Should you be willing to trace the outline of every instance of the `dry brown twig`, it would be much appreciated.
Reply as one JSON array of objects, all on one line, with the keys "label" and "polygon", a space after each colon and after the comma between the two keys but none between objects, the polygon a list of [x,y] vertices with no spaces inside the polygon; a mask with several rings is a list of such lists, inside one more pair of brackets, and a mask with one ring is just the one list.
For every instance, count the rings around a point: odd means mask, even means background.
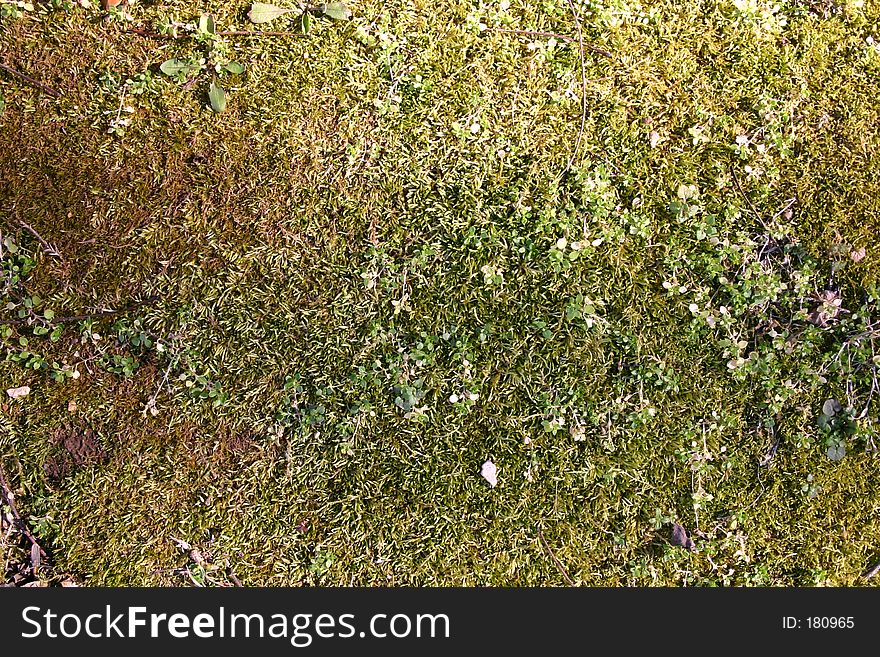
[{"label": "dry brown twig", "polygon": [[55,98],[60,98],[62,94],[58,91],[39,81],[5,64],[0,63],[0,69],[1,69],[16,78],[34,87]]},{"label": "dry brown twig", "polygon": [[14,502],[14,494],[8,485],[2,465],[0,465],[0,495],[3,501],[9,508],[14,522],[18,529],[27,539],[31,545],[31,557],[35,569],[37,569],[41,563],[47,559],[47,554],[20,515]]},{"label": "dry brown twig", "polygon": [[240,579],[236,575],[231,566],[228,559],[227,559],[225,563],[226,567],[226,571],[229,578],[232,580],[236,587],[244,587],[244,586]]},{"label": "dry brown twig", "polygon": [[[153,295],[139,302],[135,302],[117,310],[104,310],[82,315],[54,317],[51,321],[54,325],[111,316],[127,313],[150,304],[157,300],[159,296]],[[22,319],[4,319],[0,318],[0,324],[11,325],[21,325],[26,324],[32,321],[34,317],[27,317]]]},{"label": "dry brown twig", "polygon": [[575,586],[574,582],[562,564],[551,549],[543,534],[542,529],[538,528],[538,536],[544,549],[550,557],[561,574],[569,586]]},{"label": "dry brown twig", "polygon": [[[221,31],[216,33],[217,36],[269,37],[308,37],[306,33],[287,31],[263,31],[253,30],[251,31]],[[184,40],[194,38],[194,35],[185,34],[181,35],[163,34],[151,32],[137,28],[130,28],[128,32],[142,37],[163,40]]]},{"label": "dry brown twig", "polygon": [[573,0],[567,0],[571,12],[577,29],[582,86],[581,91],[581,118],[577,138],[575,144],[564,171],[563,176],[570,170],[578,154],[583,137],[587,116],[587,84],[585,54],[584,50],[585,46],[583,38],[582,27]]},{"label": "dry brown twig", "polygon": [[865,579],[869,579],[876,575],[880,570],[880,560],[872,566],[863,573],[862,576]]},{"label": "dry brown twig", "polygon": [[58,258],[63,261],[64,259],[57,247],[49,243],[30,225],[20,219],[19,224],[34,235],[48,255]]},{"label": "dry brown twig", "polygon": [[730,168],[730,172],[736,188],[739,193],[746,202],[749,208],[763,228],[769,233],[770,229],[762,217],[759,212],[743,189],[732,165]]}]

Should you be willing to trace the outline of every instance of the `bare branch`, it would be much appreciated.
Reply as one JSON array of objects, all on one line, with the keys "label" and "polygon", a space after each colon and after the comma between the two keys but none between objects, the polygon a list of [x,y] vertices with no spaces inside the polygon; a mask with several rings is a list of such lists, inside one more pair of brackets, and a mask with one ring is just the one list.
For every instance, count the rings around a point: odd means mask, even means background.
[{"label": "bare branch", "polygon": [[38,89],[51,96],[57,98],[61,98],[61,93],[45,84],[5,64],[0,63],[0,69]]},{"label": "bare branch", "polygon": [[538,528],[538,535],[543,547],[552,560],[563,577],[569,586],[575,586],[574,582],[562,564],[556,556],[550,547],[543,534],[542,529]]},{"label": "bare branch", "polygon": [[33,234],[39,242],[47,254],[53,257],[57,257],[63,261],[64,259],[56,247],[47,242],[32,226],[23,221],[19,221],[19,224]]}]

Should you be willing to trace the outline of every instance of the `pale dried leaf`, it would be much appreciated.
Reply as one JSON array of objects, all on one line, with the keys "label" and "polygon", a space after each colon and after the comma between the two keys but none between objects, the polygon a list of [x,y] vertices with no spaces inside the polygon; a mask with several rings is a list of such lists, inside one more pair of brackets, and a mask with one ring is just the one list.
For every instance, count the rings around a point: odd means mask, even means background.
[{"label": "pale dried leaf", "polygon": [[13,399],[17,399],[25,397],[30,393],[31,389],[27,386],[22,386],[20,387],[7,389],[7,393],[9,397]]},{"label": "pale dried leaf", "polygon": [[351,12],[345,4],[340,2],[335,2],[331,3],[325,4],[319,7],[323,14],[335,20],[349,20],[351,17]]},{"label": "pale dried leaf", "polygon": [[866,255],[866,251],[865,247],[861,247],[851,253],[851,259],[856,263],[864,259]]},{"label": "pale dried leaf", "polygon": [[490,459],[482,463],[480,475],[489,483],[491,487],[495,487],[497,484],[497,475],[498,469]]},{"label": "pale dried leaf", "polygon": [[248,14],[248,18],[254,23],[259,24],[269,22],[295,10],[281,7],[265,3],[258,2],[253,4]]},{"label": "pale dried leaf", "polygon": [[192,546],[187,542],[181,539],[171,536],[168,538],[175,543],[179,548],[185,551],[189,551],[192,550]]}]

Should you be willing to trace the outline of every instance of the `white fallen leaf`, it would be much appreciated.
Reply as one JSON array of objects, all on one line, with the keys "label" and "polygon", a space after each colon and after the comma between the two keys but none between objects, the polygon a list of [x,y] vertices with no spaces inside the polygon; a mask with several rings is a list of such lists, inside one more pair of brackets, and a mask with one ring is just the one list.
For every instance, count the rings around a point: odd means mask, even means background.
[{"label": "white fallen leaf", "polygon": [[495,487],[497,484],[497,475],[498,469],[491,460],[488,460],[482,464],[480,475],[489,483],[491,487]]},{"label": "white fallen leaf", "polygon": [[17,399],[25,397],[30,393],[31,389],[27,386],[23,386],[16,388],[11,388],[6,391],[9,397],[13,399]]},{"label": "white fallen leaf", "polygon": [[649,134],[649,142],[652,149],[656,147],[660,140],[660,134],[655,131],[651,131]]}]

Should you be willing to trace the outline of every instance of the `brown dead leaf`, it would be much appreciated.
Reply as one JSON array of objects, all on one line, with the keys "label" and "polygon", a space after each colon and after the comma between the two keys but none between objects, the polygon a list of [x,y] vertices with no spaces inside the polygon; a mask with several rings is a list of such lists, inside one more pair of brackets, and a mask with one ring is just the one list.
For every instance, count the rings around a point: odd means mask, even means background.
[{"label": "brown dead leaf", "polygon": [[38,543],[33,543],[31,546],[31,559],[32,567],[35,573],[39,570],[42,562],[42,551]]},{"label": "brown dead leaf", "polygon": [[826,328],[830,321],[837,318],[841,311],[842,300],[838,292],[831,290],[824,290],[815,298],[819,303],[807,316],[807,320],[815,325]]}]

